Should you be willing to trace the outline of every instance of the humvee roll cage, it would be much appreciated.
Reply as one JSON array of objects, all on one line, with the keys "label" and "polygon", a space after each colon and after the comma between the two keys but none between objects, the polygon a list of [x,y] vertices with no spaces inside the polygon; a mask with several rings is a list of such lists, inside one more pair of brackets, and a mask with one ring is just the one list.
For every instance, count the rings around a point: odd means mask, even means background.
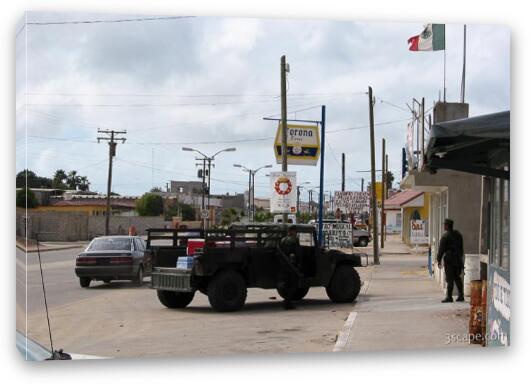
[{"label": "humvee roll cage", "polygon": [[[147,248],[154,246],[159,247],[177,247],[189,239],[198,238],[205,240],[205,248],[211,247],[217,243],[224,243],[230,248],[247,245],[257,247],[276,248],[281,239],[287,234],[287,226],[273,225],[251,225],[247,226],[237,226],[226,229],[217,229],[207,230],[199,229],[195,230],[161,229],[147,229]],[[311,226],[300,225],[296,227],[298,233],[305,233],[312,234],[316,241],[315,227]],[[171,244],[157,245],[152,244],[156,240],[171,242]]]}]

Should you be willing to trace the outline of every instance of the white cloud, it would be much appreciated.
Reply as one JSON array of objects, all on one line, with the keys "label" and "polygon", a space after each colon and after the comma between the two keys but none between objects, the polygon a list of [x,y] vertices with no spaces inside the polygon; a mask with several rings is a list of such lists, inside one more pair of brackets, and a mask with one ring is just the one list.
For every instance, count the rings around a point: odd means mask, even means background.
[{"label": "white cloud", "polygon": [[[106,146],[94,143],[97,128],[128,129],[127,142],[119,145],[114,180],[115,190],[125,194],[139,194],[151,187],[152,164],[154,183],[162,187],[170,179],[195,178],[195,156],[181,150],[182,142],[211,153],[226,146],[237,146],[237,152],[221,154],[213,172],[213,191],[241,191],[246,187],[247,177],[232,164],[239,162],[255,167],[274,162],[272,140],[230,144],[224,141],[275,136],[276,124],[261,117],[279,113],[279,57],[285,53],[290,64],[288,109],[292,111],[327,104],[327,130],[335,130],[366,125],[368,121],[366,89],[372,84],[375,96],[399,106],[380,103],[376,106],[376,122],[399,120],[408,116],[405,103],[424,96],[429,106],[435,101],[442,86],[442,52],[408,52],[406,39],[422,30],[422,25],[417,23],[366,23],[300,20],[220,18],[195,18],[191,19],[128,23],[78,25],[28,26],[28,82],[31,103],[28,107],[28,135],[66,138],[78,141],[59,141],[29,138],[30,167],[50,176],[56,168],[77,169],[89,176],[95,189],[104,190],[106,177]],[[492,112],[509,108],[510,96],[509,30],[502,27],[469,25],[467,98],[474,114]],[[340,180],[339,168],[332,154],[347,153],[347,172],[351,180],[363,176],[354,171],[369,167],[368,130],[359,129],[327,134],[326,161],[326,180],[333,189]],[[447,79],[449,99],[455,100],[459,93],[461,61],[462,26],[447,25]],[[398,176],[400,170],[400,150],[404,140],[405,122],[377,127],[377,141],[386,136],[391,168]],[[75,20],[101,18],[103,15],[31,13],[31,20]],[[295,167],[302,181],[318,182],[318,167]],[[17,65],[17,101],[23,100],[24,70]],[[320,108],[297,113],[297,118],[320,119]],[[25,125],[20,118],[17,122],[17,139],[24,131]],[[267,193],[266,181],[261,175],[261,193]],[[21,169],[21,156],[17,152],[17,170]],[[104,15],[104,19],[114,19],[117,15]],[[349,187],[356,187],[355,181],[349,180]]]}]

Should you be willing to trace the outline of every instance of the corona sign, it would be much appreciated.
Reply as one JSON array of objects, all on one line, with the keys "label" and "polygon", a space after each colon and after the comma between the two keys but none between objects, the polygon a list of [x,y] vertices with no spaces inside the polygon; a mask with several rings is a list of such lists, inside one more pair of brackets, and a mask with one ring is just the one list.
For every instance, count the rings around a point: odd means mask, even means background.
[{"label": "corona sign", "polygon": [[[320,155],[320,147],[319,130],[317,125],[301,125],[287,124],[287,158],[288,164],[295,165],[316,165]],[[275,140],[274,148],[277,164],[282,164],[282,125],[279,123]]]}]

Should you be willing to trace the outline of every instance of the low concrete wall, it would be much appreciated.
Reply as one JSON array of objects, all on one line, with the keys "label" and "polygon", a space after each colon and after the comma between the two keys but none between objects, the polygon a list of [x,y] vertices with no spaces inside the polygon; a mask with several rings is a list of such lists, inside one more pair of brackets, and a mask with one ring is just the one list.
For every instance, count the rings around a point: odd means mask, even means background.
[{"label": "low concrete wall", "polygon": [[[147,216],[111,216],[110,221],[109,230],[111,235],[127,235],[130,226],[135,226],[138,235],[146,235],[146,229],[151,228],[164,228],[165,222],[162,216],[153,217]],[[88,235],[89,239],[99,236],[104,235],[105,231],[105,216],[89,216],[88,225]]]},{"label": "low concrete wall", "polygon": [[35,239],[37,232],[39,235],[39,239],[43,241],[68,241],[87,240],[88,216],[86,213],[76,212],[41,212],[29,210],[17,210],[16,227],[16,235]]},{"label": "low concrete wall", "polygon": [[[36,233],[39,233],[39,239],[45,241],[68,241],[89,240],[97,236],[105,235],[105,216],[91,216],[82,212],[72,212],[38,211],[17,209],[16,214],[16,235],[22,237],[35,238]],[[151,228],[164,228],[166,224],[169,228],[170,223],[164,221],[164,217],[147,217],[135,216],[131,217],[121,216],[112,216],[110,219],[110,235],[124,235],[128,234],[128,230],[131,225],[135,226],[138,235],[146,235],[146,229]]]}]

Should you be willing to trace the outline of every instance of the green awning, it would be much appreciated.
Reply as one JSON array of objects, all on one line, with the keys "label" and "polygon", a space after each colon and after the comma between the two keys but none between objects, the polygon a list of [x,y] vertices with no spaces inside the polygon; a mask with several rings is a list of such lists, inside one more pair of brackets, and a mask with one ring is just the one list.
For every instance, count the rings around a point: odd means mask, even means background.
[{"label": "green awning", "polygon": [[504,169],[503,165],[508,165],[510,158],[510,110],[497,113],[433,124],[430,134],[426,154],[426,167],[433,172],[439,169],[448,169],[507,179],[511,176],[508,168]]}]

